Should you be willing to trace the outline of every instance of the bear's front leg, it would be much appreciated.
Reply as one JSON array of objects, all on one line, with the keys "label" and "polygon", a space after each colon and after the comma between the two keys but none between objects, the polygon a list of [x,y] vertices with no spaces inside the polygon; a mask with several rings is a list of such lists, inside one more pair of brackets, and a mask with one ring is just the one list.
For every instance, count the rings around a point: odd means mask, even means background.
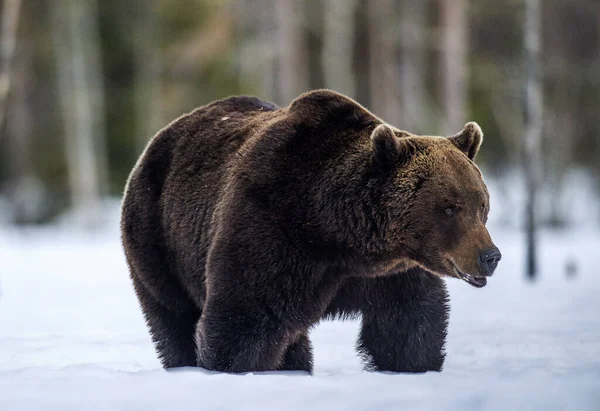
[{"label": "bear's front leg", "polygon": [[377,371],[413,372],[441,371],[445,355],[443,350],[447,333],[448,315],[448,296],[444,280],[421,269],[412,269],[406,272],[391,276],[364,280],[362,308],[363,319],[357,348],[366,365],[366,369]]},{"label": "bear's front leg", "polygon": [[218,295],[215,299],[208,298],[196,331],[197,357],[197,365],[210,370],[234,373],[277,370],[281,364],[288,343],[285,330],[276,324],[261,310],[243,302],[227,301]]},{"label": "bear's front leg", "polygon": [[288,346],[282,362],[278,370],[294,370],[307,371],[312,375],[313,367],[313,356],[311,343],[307,334],[301,334],[296,341],[293,342]]},{"label": "bear's front leg", "polygon": [[[281,235],[270,233],[266,227],[235,223],[235,235],[217,236],[207,259],[207,297],[197,329],[196,337],[198,365],[211,370],[234,372],[282,370],[304,370],[312,372],[312,354],[307,330],[321,318],[328,302],[339,288],[342,276],[327,271],[325,266],[305,261],[303,254],[293,247],[286,247],[286,242],[280,241]],[[251,236],[260,232],[266,239]]]}]

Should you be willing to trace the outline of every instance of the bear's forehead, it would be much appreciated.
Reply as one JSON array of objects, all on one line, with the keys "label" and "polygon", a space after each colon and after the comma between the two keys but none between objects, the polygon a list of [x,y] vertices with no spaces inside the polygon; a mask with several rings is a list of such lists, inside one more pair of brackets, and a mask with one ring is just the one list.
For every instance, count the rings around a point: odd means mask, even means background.
[{"label": "bear's forehead", "polygon": [[461,152],[448,142],[448,144],[443,143],[431,151],[431,155],[435,160],[430,162],[432,168],[430,172],[434,179],[439,183],[439,187],[448,194],[458,198],[470,199],[479,201],[488,198],[488,193],[479,168]]}]

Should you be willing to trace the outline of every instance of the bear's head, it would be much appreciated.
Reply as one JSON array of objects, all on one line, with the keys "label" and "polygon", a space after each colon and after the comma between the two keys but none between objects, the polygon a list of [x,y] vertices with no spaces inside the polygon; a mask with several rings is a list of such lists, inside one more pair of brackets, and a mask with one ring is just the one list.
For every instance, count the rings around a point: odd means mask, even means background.
[{"label": "bear's head", "polygon": [[489,209],[489,195],[480,171],[473,161],[484,137],[477,123],[469,122],[459,134],[447,138],[414,135],[383,124],[378,125],[371,133],[371,170],[377,194],[377,205],[385,214],[386,227],[383,240],[387,254],[400,256],[411,265],[417,265],[434,274],[459,278],[476,287],[486,286],[488,276],[492,275],[501,257],[500,251],[493,243],[486,226]]}]

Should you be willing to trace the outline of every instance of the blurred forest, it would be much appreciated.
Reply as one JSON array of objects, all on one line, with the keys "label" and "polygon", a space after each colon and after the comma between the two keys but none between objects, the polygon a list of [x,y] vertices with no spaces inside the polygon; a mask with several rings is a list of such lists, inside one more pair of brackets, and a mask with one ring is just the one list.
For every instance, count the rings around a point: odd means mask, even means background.
[{"label": "blurred forest", "polygon": [[[70,208],[81,210],[84,224],[97,222],[102,197],[121,195],[128,174],[149,138],[173,119],[205,103],[234,94],[252,94],[284,106],[304,90],[327,87],[353,97],[388,122],[415,133],[449,135],[459,131],[468,119],[479,122],[487,137],[477,161],[485,167],[487,178],[500,179],[522,167],[526,70],[524,52],[525,0],[143,0],[2,0],[2,73],[0,98],[0,207],[6,220],[21,224],[42,223]],[[543,185],[560,194],[569,171],[579,168],[595,179],[600,194],[600,0],[542,0],[540,13],[541,31],[540,65],[543,94],[542,168]],[[554,210],[544,222],[560,224],[568,210]],[[11,45],[11,28],[14,32],[14,54]]]}]

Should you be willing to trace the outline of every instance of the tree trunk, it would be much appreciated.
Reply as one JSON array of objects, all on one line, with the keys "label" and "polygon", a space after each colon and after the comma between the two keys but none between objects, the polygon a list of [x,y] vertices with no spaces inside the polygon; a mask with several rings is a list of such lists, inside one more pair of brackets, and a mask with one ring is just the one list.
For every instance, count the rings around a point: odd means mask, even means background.
[{"label": "tree trunk", "polygon": [[466,121],[466,107],[468,87],[467,77],[468,73],[467,55],[468,49],[467,14],[467,0],[441,0],[442,38],[443,96],[442,101],[445,120],[442,132],[449,136],[462,128]]},{"label": "tree trunk", "polygon": [[540,0],[525,0],[525,25],[524,30],[525,56],[527,75],[526,84],[525,127],[524,156],[526,179],[526,226],[527,246],[526,269],[527,277],[533,280],[536,276],[538,270],[537,257],[536,212],[541,175],[541,139],[543,120],[543,103],[541,54]]},{"label": "tree trunk", "polygon": [[11,70],[16,40],[20,8],[21,4],[20,0],[4,0],[2,15],[2,21],[0,45],[0,136],[3,128],[4,120],[6,113],[6,109],[7,101],[11,86]]},{"label": "tree trunk", "polygon": [[423,98],[425,87],[423,80],[425,69],[426,7],[426,1],[401,0],[400,21],[401,33],[400,37],[401,53],[400,76],[400,90],[401,108],[399,127],[414,133],[420,133],[424,132],[421,126],[426,122]]},{"label": "tree trunk", "polygon": [[230,3],[229,8],[235,19],[236,35],[236,61],[238,66],[239,80],[242,89],[257,95],[268,101],[275,101],[277,96],[276,73],[277,23],[275,16],[275,0],[259,0],[252,2],[245,0],[237,0]]},{"label": "tree trunk", "polygon": [[134,53],[135,77],[135,103],[136,138],[138,153],[142,152],[150,139],[163,125],[161,102],[161,76],[163,61],[160,40],[160,21],[157,6],[157,0],[148,0],[137,4],[137,14],[134,27],[135,42]]},{"label": "tree trunk", "polygon": [[278,97],[277,76],[277,53],[275,51],[279,45],[274,40],[277,36],[277,26],[274,0],[264,0],[260,3],[264,5],[259,15],[260,29],[260,35],[259,40],[261,44],[257,49],[262,58],[262,64],[260,70],[262,74],[260,83],[261,85],[261,96],[271,101],[276,101]]},{"label": "tree trunk", "polygon": [[278,26],[278,51],[279,59],[278,63],[279,73],[278,77],[279,91],[279,103],[283,104],[287,104],[300,94],[308,90],[308,69],[306,43],[304,27],[304,16],[302,12],[302,2],[294,0],[279,0],[275,3]]},{"label": "tree trunk", "polygon": [[29,224],[39,222],[45,218],[48,211],[43,184],[35,174],[33,161],[32,132],[32,126],[35,122],[31,97],[33,86],[33,42],[28,38],[23,38],[19,45],[19,49],[14,58],[14,68],[11,81],[11,91],[7,107],[6,128],[6,137],[2,145],[2,151],[8,173],[6,192],[10,207],[10,221],[17,224]]},{"label": "tree trunk", "polygon": [[72,205],[80,224],[85,228],[94,228],[99,221],[100,203],[101,194],[106,184],[107,162],[105,157],[103,90],[99,53],[96,5],[95,0],[57,0],[51,8],[53,16],[53,35],[57,68],[59,92],[64,120],[64,130],[66,137],[66,149]]},{"label": "tree trunk", "polygon": [[397,40],[398,29],[396,23],[394,5],[393,0],[370,0],[366,5],[367,9],[368,25],[369,47],[370,109],[384,120],[394,125],[400,126],[400,108],[398,80],[398,66],[397,57],[398,53]]},{"label": "tree trunk", "polygon": [[355,30],[354,24],[355,20],[354,16],[355,10],[358,4],[358,0],[325,0],[324,7],[324,32],[322,57],[325,82],[325,87],[338,91],[351,97],[355,98],[355,77],[353,67],[353,50]]}]

